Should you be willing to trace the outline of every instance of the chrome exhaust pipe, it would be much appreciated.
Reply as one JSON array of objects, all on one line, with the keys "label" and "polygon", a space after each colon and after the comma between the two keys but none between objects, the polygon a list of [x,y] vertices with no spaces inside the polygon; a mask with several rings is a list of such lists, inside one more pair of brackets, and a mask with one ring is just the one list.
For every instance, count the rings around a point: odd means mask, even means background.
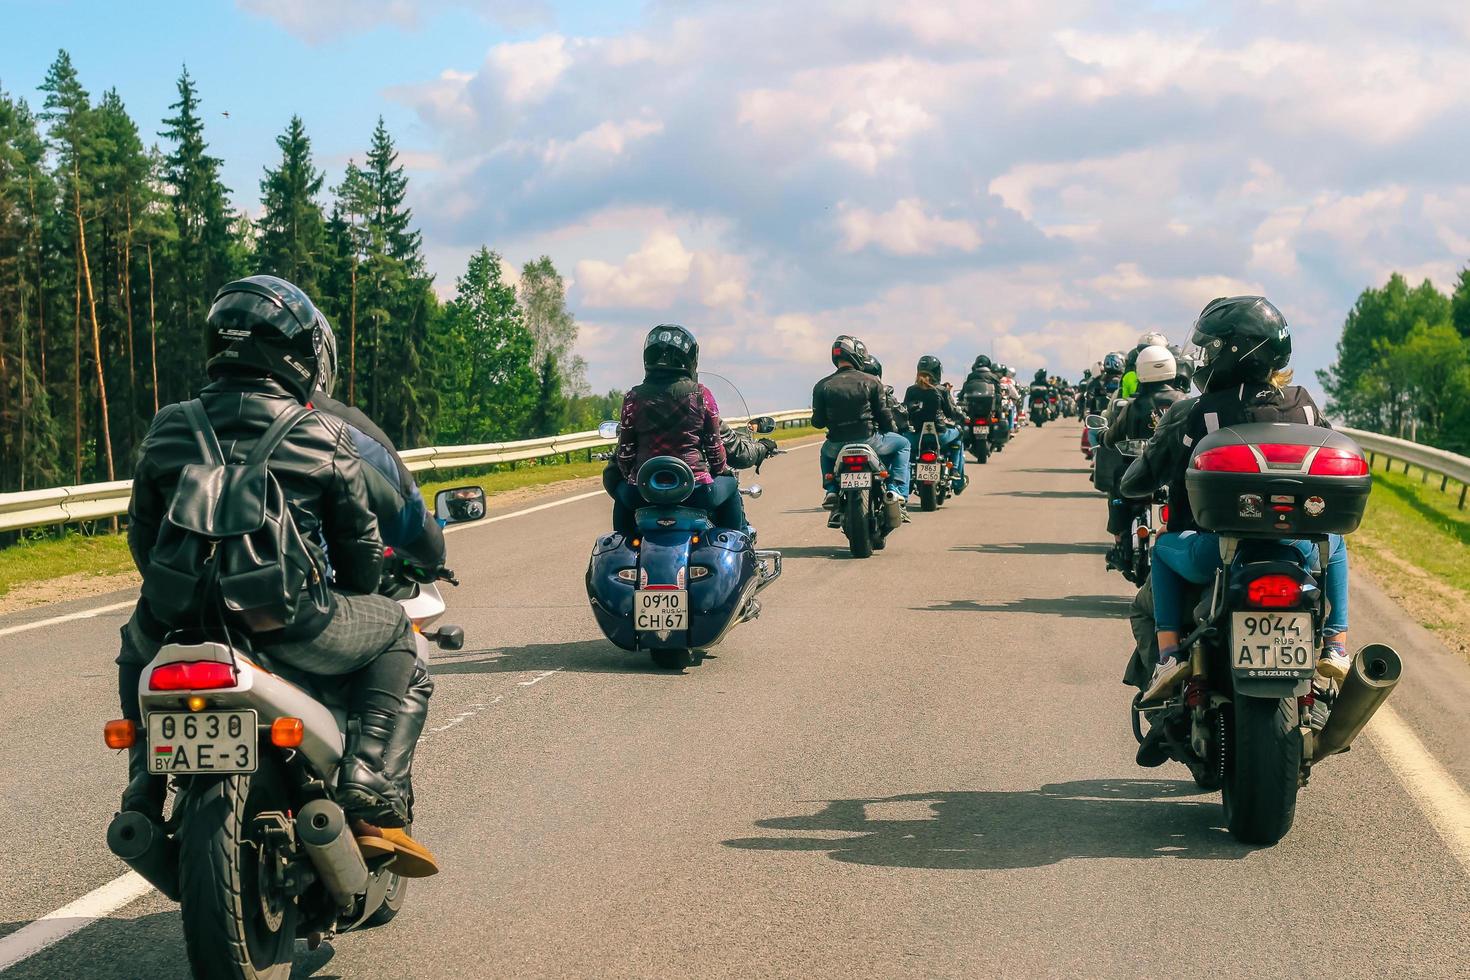
[{"label": "chrome exhaust pipe", "polygon": [[1313,754],[1314,761],[1349,750],[1352,743],[1397,685],[1402,669],[1401,659],[1392,648],[1384,644],[1368,644],[1353,659],[1350,669],[1325,725],[1316,738]]},{"label": "chrome exhaust pipe", "polygon": [[296,818],[296,834],[319,877],[340,908],[349,908],[366,889],[370,873],[341,808],[331,800],[319,799],[303,805]]},{"label": "chrome exhaust pipe", "polygon": [[143,814],[135,811],[118,812],[108,826],[106,838],[109,849],[161,893],[173,901],[179,901],[179,851],[177,842],[166,833],[160,824]]}]

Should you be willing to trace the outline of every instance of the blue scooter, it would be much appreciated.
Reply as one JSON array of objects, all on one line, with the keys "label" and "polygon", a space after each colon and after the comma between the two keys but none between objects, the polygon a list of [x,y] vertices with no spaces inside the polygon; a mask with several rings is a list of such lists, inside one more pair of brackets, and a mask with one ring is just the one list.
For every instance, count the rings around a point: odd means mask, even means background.
[{"label": "blue scooter", "polygon": [[[596,540],[586,574],[586,587],[595,618],[606,637],[623,650],[648,651],[657,667],[677,671],[693,664],[695,655],[717,646],[734,626],[758,617],[762,606],[756,596],[783,573],[780,551],[756,549],[754,529],[717,529],[703,510],[681,506],[696,488],[694,473],[684,460],[666,455],[648,460],[638,471],[637,484],[648,505],[635,511],[637,533],[632,539],[615,532]],[[616,438],[619,424],[609,421],[598,429],[603,438]],[[758,484],[739,492],[754,499],[762,494]]]}]

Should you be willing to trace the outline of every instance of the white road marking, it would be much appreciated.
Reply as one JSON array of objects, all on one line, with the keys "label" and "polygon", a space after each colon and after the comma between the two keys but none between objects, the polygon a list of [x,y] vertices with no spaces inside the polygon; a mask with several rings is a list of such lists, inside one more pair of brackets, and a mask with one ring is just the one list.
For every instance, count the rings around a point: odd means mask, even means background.
[{"label": "white road marking", "polygon": [[131,871],[14,932],[0,940],[0,971],[4,971],[138,899],[152,890],[152,886],[138,874]]},{"label": "white road marking", "polygon": [[92,609],[55,617],[4,628],[0,628],[0,637],[40,628],[77,620],[91,618],[104,614],[133,608],[135,600],[130,600]]},{"label": "white road marking", "polygon": [[1470,873],[1470,797],[1390,706],[1382,706],[1369,724],[1368,732],[1375,747],[1442,838],[1450,851],[1466,871]]},{"label": "white road marking", "polygon": [[559,667],[544,672],[528,681],[519,682],[518,686],[526,687],[533,686],[565,668]]}]

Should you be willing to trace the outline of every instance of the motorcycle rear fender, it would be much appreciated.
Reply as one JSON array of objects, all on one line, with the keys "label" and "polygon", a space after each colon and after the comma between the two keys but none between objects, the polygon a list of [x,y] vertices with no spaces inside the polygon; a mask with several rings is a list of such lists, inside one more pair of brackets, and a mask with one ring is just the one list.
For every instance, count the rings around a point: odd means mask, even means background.
[{"label": "motorcycle rear fender", "polygon": [[[1291,576],[1303,585],[1301,601],[1292,607],[1270,611],[1293,612],[1305,611],[1313,613],[1314,645],[1321,641],[1314,635],[1321,624],[1323,595],[1314,576],[1296,560],[1276,560],[1236,561],[1230,569],[1225,591],[1225,604],[1231,612],[1252,610],[1245,599],[1249,582],[1262,575],[1279,574]],[[1272,699],[1305,696],[1311,689],[1311,677],[1297,678],[1251,678],[1230,670],[1232,688],[1238,696]],[[1228,617],[1221,621],[1221,633],[1226,644],[1233,642],[1229,636],[1230,622]]]},{"label": "motorcycle rear fender", "polygon": [[188,691],[150,691],[148,685],[154,667],[172,663],[206,661],[235,664],[237,679],[235,686],[198,692],[207,699],[210,709],[253,709],[258,712],[260,726],[267,729],[276,718],[293,717],[303,721],[304,734],[300,751],[319,777],[330,779],[339,767],[343,751],[345,715],[326,706],[296,684],[265,669],[241,652],[219,641],[194,644],[166,644],[140,676],[138,694],[146,733],[147,715],[155,711],[184,711]]},{"label": "motorcycle rear fender", "polygon": [[867,467],[871,472],[876,473],[882,470],[881,462],[875,450],[865,443],[854,443],[843,446],[839,454],[839,458],[851,455],[863,455],[866,459]]}]

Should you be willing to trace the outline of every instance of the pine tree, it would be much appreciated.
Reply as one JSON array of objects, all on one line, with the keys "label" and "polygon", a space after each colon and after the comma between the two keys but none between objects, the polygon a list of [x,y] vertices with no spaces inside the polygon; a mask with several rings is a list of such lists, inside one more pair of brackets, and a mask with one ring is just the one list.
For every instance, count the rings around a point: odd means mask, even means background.
[{"label": "pine tree", "polygon": [[278,275],[294,283],[314,298],[319,294],[325,261],[325,223],[322,208],[317,199],[326,177],[313,166],[309,139],[299,116],[293,116],[285,132],[275,140],[282,153],[281,164],[274,170],[267,168],[261,186],[263,212],[256,226],[259,234],[253,267],[257,272]]},{"label": "pine tree", "polygon": [[442,381],[443,399],[439,437],[443,443],[469,443],[523,436],[535,411],[538,381],[532,362],[535,342],[524,325],[514,287],[504,282],[499,255],[483,247],[471,256],[465,274],[457,279],[457,297],[445,306],[439,333],[439,369],[434,377]]}]

